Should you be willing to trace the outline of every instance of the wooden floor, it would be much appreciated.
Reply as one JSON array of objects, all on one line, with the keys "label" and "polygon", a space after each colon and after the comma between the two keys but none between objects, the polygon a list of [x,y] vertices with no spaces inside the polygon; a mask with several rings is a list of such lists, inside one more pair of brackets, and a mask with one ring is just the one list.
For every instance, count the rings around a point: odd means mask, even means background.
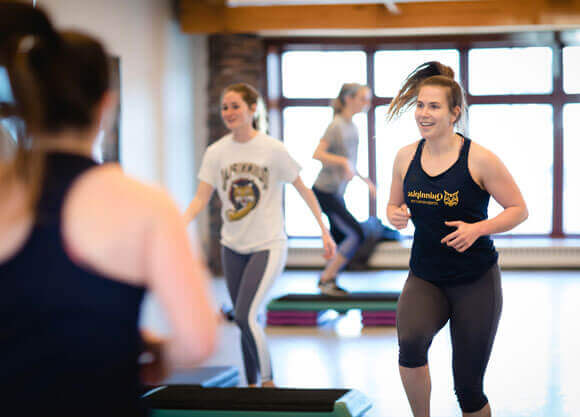
[{"label": "wooden floor", "polygon": [[[580,417],[580,271],[503,271],[504,308],[485,382],[486,391],[495,417]],[[366,394],[373,401],[374,407],[367,415],[371,417],[406,416],[411,415],[399,378],[397,360],[398,350],[395,329],[391,327],[361,328],[360,313],[354,311],[318,328],[298,327],[268,327],[267,331],[273,362],[275,382],[282,387],[311,387],[354,388]],[[450,358],[449,328],[445,327],[434,340],[430,353],[429,360],[432,375],[432,417],[461,416],[453,391]],[[342,274],[340,283],[351,290],[401,290],[407,271],[373,271]],[[233,324],[227,323],[222,326],[219,348],[207,365],[233,365],[243,369],[238,340],[240,332]],[[290,292],[299,293],[315,291],[317,275],[316,271],[287,271],[275,284],[269,298]],[[215,298],[219,304],[229,301],[223,279],[214,279]]]}]

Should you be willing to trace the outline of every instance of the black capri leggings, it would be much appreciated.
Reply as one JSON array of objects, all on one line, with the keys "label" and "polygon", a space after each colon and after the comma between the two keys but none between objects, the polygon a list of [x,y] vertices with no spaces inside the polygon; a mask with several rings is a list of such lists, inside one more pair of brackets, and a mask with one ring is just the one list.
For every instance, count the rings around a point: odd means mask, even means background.
[{"label": "black capri leggings", "polygon": [[364,239],[364,233],[362,227],[347,209],[343,196],[335,194],[323,192],[314,187],[312,189],[317,198],[323,212],[327,215],[330,226],[330,232],[337,245],[337,252],[349,261],[352,258],[360,246]]},{"label": "black capri leggings", "polygon": [[399,343],[399,364],[403,367],[413,368],[427,365],[427,353],[434,336],[449,320],[453,353],[452,358],[453,373],[455,389],[461,408],[465,412],[476,412],[485,406],[488,401],[483,391],[483,380],[497,329],[502,307],[501,277],[499,268],[496,263],[480,278],[473,282],[451,286],[439,286],[424,280],[410,272],[398,302],[397,311],[397,327]]}]

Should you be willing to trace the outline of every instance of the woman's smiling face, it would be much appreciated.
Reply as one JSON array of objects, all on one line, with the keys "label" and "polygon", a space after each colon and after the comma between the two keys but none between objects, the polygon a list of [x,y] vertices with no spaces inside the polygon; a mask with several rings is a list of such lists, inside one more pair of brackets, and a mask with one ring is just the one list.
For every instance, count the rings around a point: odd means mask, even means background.
[{"label": "woman's smiling face", "polygon": [[415,114],[415,119],[422,137],[427,139],[432,138],[437,138],[449,134],[460,113],[460,108],[457,106],[452,112],[449,108],[448,94],[445,87],[430,85],[421,86],[417,99]]},{"label": "woman's smiling face", "polygon": [[255,105],[250,108],[240,93],[233,91],[228,91],[223,95],[221,107],[221,116],[227,128],[231,130],[235,130],[252,124],[255,112]]}]

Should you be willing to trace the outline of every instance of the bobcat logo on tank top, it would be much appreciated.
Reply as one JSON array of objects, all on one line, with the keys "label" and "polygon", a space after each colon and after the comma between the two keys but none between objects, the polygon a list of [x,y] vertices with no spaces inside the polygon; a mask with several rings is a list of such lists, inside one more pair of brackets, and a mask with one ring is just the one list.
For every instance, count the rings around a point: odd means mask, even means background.
[{"label": "bobcat logo on tank top", "polygon": [[258,187],[252,180],[243,178],[232,182],[228,195],[230,201],[234,207],[233,209],[229,209],[225,212],[229,221],[237,221],[242,219],[250,213],[257,206],[260,196],[260,192]]},{"label": "bobcat logo on tank top", "polygon": [[445,190],[444,191],[444,204],[450,207],[452,207],[458,205],[459,197],[459,190],[454,193],[450,193]]}]

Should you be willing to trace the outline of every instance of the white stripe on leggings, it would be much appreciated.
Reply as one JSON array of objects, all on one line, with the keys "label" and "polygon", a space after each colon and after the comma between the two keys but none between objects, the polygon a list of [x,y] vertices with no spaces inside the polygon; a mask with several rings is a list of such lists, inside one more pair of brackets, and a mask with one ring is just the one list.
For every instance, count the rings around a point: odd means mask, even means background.
[{"label": "white stripe on leggings", "polygon": [[272,380],[273,375],[271,365],[271,359],[264,330],[259,324],[257,320],[257,314],[268,292],[272,286],[275,280],[282,272],[286,262],[287,252],[287,244],[269,250],[268,261],[261,281],[251,304],[248,315],[248,323],[256,344],[262,382],[268,381]]}]

